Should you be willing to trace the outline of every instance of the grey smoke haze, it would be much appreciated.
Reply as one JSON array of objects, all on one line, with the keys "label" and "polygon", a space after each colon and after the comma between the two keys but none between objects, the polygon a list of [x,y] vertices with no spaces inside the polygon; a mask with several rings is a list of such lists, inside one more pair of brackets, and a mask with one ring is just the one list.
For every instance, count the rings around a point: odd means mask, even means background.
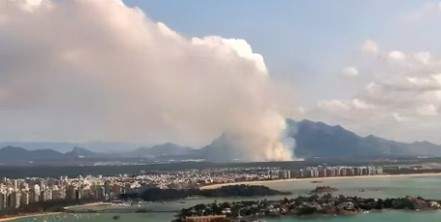
[{"label": "grey smoke haze", "polygon": [[262,56],[254,52],[248,43],[241,39],[226,39],[218,36],[196,37],[191,38],[180,35],[162,23],[153,21],[139,9],[128,7],[120,0],[97,1],[79,0],[65,1],[37,0],[31,1],[17,1],[8,0],[0,2],[0,121],[7,127],[1,130],[3,137],[12,140],[95,141],[122,141],[158,143],[166,141],[195,146],[206,145],[223,133],[234,135],[235,140],[229,141],[240,153],[251,153],[242,158],[250,160],[288,160],[292,158],[291,148],[283,143],[283,132],[285,128],[284,116],[280,114],[274,96],[278,94],[277,85],[270,78]]}]

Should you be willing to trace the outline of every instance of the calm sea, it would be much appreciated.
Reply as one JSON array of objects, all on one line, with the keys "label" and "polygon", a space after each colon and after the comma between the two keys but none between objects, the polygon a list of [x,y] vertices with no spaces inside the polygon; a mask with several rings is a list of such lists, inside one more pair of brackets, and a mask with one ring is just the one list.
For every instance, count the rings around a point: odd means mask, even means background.
[{"label": "calm sea", "polygon": [[[437,176],[425,177],[423,176],[407,178],[403,177],[389,178],[361,178],[330,180],[324,180],[320,183],[312,183],[309,181],[287,181],[266,183],[265,185],[275,189],[289,191],[293,192],[293,196],[305,194],[316,186],[321,186],[325,185],[335,187],[339,189],[338,193],[368,197],[397,197],[409,195],[435,199],[441,199],[441,176]],[[265,221],[278,222],[295,222],[299,221],[304,222],[372,222],[376,221],[401,222],[415,222],[419,221],[430,222],[441,222],[441,211],[410,212],[404,211],[384,211],[382,212],[374,212],[352,216],[330,216],[296,217],[266,218]],[[128,221],[132,222],[143,221],[151,221],[159,222],[172,220],[175,213],[171,212],[166,212],[162,213],[118,213],[65,214],[35,218],[29,218],[17,220],[14,222],[23,222],[27,221],[42,222],[54,222],[58,221],[69,222],[74,222]],[[221,199],[201,198],[190,198],[183,201],[178,201],[154,203],[143,203],[140,207],[144,209],[155,211],[173,211],[199,203],[207,203],[215,201],[236,201],[240,199],[236,198],[227,198]],[[283,197],[268,197],[268,199],[279,199]],[[112,218],[117,215],[120,217],[117,221]]]}]

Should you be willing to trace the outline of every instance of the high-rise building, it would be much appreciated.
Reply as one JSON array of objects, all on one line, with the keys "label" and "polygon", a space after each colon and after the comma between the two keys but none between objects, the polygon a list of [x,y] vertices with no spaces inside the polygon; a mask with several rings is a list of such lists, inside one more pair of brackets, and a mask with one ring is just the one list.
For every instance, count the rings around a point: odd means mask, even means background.
[{"label": "high-rise building", "polygon": [[31,194],[32,198],[31,197],[32,202],[40,202],[41,194],[40,186],[37,184],[36,183],[33,187],[32,192],[31,190]]},{"label": "high-rise building", "polygon": [[11,207],[16,209],[20,208],[21,204],[21,192],[17,191],[19,190],[14,190],[12,194],[11,193],[12,199],[12,205]]},{"label": "high-rise building", "polygon": [[0,210],[6,209],[7,207],[7,192],[4,190],[0,190]]}]

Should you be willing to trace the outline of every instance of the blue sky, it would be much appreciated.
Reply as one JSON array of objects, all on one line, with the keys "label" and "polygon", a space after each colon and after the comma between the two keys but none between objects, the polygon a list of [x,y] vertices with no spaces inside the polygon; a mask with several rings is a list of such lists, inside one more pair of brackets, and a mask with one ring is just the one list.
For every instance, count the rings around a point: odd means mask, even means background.
[{"label": "blue sky", "polygon": [[[372,39],[391,48],[413,48],[415,37],[425,41],[425,36],[420,34],[408,36],[401,23],[402,18],[423,6],[422,1],[400,1],[396,0],[386,1],[379,0],[369,1],[355,1],[351,0],[333,1],[320,0],[304,1],[259,1],[251,0],[237,1],[233,0],[215,1],[201,1],[197,0],[181,1],[162,0],[154,1],[126,0],[127,5],[140,7],[147,15],[156,20],[163,22],[183,35],[190,36],[218,35],[229,38],[242,38],[247,40],[252,46],[254,50],[263,55],[272,76],[288,82],[296,89],[302,91],[301,97],[305,103],[313,103],[319,99],[327,99],[336,97],[343,98],[348,97],[348,92],[334,89],[340,83],[339,75],[342,69],[366,39]],[[320,90],[324,93],[315,93]]]},{"label": "blue sky", "polygon": [[[432,0],[404,1],[400,0],[348,0],[332,1],[324,0],[268,1],[246,0],[123,0],[93,1],[71,0],[67,1],[48,0],[44,1],[0,1],[0,74],[0,122],[10,127],[0,130],[3,140],[74,141],[140,141],[157,142],[164,141],[188,144],[206,144],[226,130],[239,129],[255,133],[254,128],[267,127],[268,131],[262,130],[255,136],[275,140],[283,130],[283,118],[320,120],[332,124],[339,124],[361,135],[373,134],[402,141],[427,140],[441,144],[439,133],[441,129],[441,34],[441,2]],[[268,69],[271,79],[265,78]],[[261,122],[261,127],[252,126]]]},{"label": "blue sky", "polygon": [[[437,1],[363,0],[348,0],[332,1],[322,0],[286,1],[227,0],[219,1],[212,0],[207,1],[191,0],[183,1],[160,0],[156,1],[126,0],[127,5],[139,7],[150,17],[157,21],[161,21],[185,36],[195,36],[218,35],[228,38],[242,38],[248,41],[256,52],[262,54],[273,78],[290,86],[295,92],[293,97],[301,108],[306,108],[306,114],[296,118],[311,118],[343,125],[363,135],[374,134],[400,140],[427,140],[441,142],[433,132],[441,129],[438,116],[440,105],[430,103],[439,100],[432,95],[441,91],[425,91],[418,94],[414,91],[390,91],[401,88],[403,84],[415,86],[415,82],[409,82],[414,75],[424,79],[417,83],[428,82],[424,78],[438,72],[437,57],[441,51],[439,22],[441,21],[441,4]],[[380,50],[372,57],[366,57],[361,49],[366,40],[371,40]],[[358,71],[355,78],[345,78],[341,71],[347,67],[351,67]],[[413,59],[423,54],[430,58],[431,62],[415,65]],[[407,58],[400,64],[393,61],[393,51]],[[379,85],[382,93],[374,94],[367,88]]]}]

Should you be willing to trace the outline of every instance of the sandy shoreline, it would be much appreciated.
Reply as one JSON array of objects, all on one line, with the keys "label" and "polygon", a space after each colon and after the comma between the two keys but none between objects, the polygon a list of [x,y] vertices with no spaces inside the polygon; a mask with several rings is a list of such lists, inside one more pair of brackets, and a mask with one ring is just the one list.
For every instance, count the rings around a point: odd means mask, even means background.
[{"label": "sandy shoreline", "polygon": [[208,189],[214,189],[229,185],[238,185],[242,184],[251,185],[265,185],[273,183],[283,182],[302,181],[311,181],[309,182],[315,181],[338,180],[364,179],[374,179],[395,178],[399,178],[429,176],[441,176],[441,173],[416,173],[414,174],[383,174],[379,175],[351,176],[329,177],[325,177],[303,178],[282,179],[272,180],[265,180],[249,181],[237,182],[217,184],[208,185],[200,187],[201,190]]},{"label": "sandy shoreline", "polygon": [[44,213],[37,213],[33,214],[21,215],[13,216],[5,218],[0,218],[0,222],[4,222],[9,221],[20,219],[32,217],[38,217],[54,215],[63,213],[61,212],[46,212]]},{"label": "sandy shoreline", "polygon": [[[35,217],[40,217],[49,216],[53,215],[65,213],[63,212],[41,212],[43,213],[26,214],[22,215],[18,215],[4,218],[0,218],[0,222],[4,222],[9,221],[26,218]],[[74,205],[65,207],[65,209],[71,209],[89,207],[94,207],[104,205],[111,205],[111,203],[101,202],[95,202],[93,203],[89,203],[78,205]]]},{"label": "sandy shoreline", "polygon": [[74,205],[64,207],[65,210],[66,208],[66,210],[79,208],[90,207],[107,206],[111,206],[115,204],[108,202],[92,202],[94,203],[90,203]]}]

